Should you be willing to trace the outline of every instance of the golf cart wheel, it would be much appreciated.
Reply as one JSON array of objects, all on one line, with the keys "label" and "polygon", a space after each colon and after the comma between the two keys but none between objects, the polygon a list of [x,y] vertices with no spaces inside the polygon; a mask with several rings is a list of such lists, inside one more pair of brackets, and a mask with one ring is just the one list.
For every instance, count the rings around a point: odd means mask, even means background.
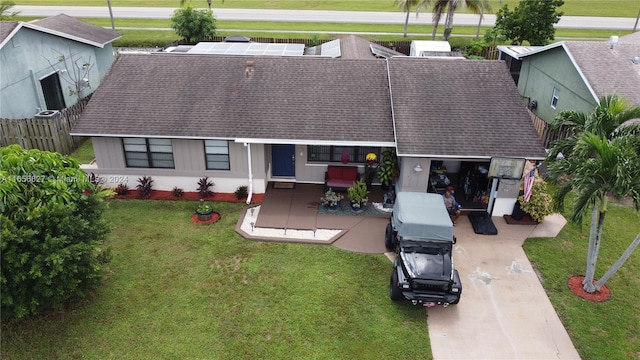
[{"label": "golf cart wheel", "polygon": [[394,250],[395,248],[395,241],[393,232],[393,228],[391,224],[392,223],[389,223],[386,228],[385,235],[385,244],[386,248],[390,250]]},{"label": "golf cart wheel", "polygon": [[395,301],[399,301],[403,299],[404,297],[401,290],[398,286],[398,279],[397,274],[395,268],[393,272],[391,275],[389,289],[389,293],[391,300]]}]

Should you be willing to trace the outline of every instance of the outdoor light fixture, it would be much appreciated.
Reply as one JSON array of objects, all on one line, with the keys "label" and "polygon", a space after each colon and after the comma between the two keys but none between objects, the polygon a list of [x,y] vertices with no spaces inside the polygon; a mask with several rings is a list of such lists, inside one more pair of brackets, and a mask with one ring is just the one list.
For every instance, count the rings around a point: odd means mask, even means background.
[{"label": "outdoor light fixture", "polygon": [[423,169],[421,165],[420,164],[416,164],[413,169],[415,173],[416,172],[419,173],[423,171]]},{"label": "outdoor light fixture", "polygon": [[315,239],[317,228],[313,228],[313,235]]},{"label": "outdoor light fixture", "polygon": [[252,208],[250,209],[251,217],[254,217],[254,214],[255,208]]},{"label": "outdoor light fixture", "polygon": [[284,226],[284,234],[286,237],[287,231],[287,226]]},{"label": "outdoor light fixture", "polygon": [[255,223],[253,222],[251,222],[250,225],[252,229],[251,231],[254,232]]}]

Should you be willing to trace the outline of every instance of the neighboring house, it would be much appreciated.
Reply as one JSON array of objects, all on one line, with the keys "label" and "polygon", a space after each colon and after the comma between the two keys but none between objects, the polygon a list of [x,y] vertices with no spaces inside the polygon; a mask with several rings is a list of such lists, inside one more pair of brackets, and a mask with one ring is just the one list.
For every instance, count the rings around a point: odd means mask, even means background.
[{"label": "neighboring house", "polygon": [[[129,187],[135,187],[140,176],[152,176],[157,189],[171,190],[175,185],[194,192],[198,178],[208,176],[215,182],[214,191],[231,193],[240,185],[248,185],[251,193],[265,193],[268,181],[291,181],[307,183],[323,183],[328,163],[340,165],[342,153],[350,153],[350,166],[358,166],[363,171],[366,153],[380,153],[387,147],[397,148],[402,167],[397,190],[426,191],[430,188],[429,170],[433,161],[445,162],[452,170],[469,162],[487,163],[494,156],[540,160],[544,158],[544,150],[509,73],[501,61],[444,60],[397,57],[386,59],[338,59],[309,56],[285,57],[266,56],[154,55],[121,54],[115,62],[72,131],[72,135],[92,137],[97,164],[84,170],[104,176],[107,181],[125,179]],[[500,185],[494,215],[510,214],[519,188],[516,180]]]},{"label": "neighboring house", "polygon": [[598,103],[600,97],[611,94],[616,94],[628,100],[631,105],[640,105],[640,35],[634,33],[620,38],[614,37],[617,41],[581,42],[568,41],[555,43],[526,53],[521,56],[522,64],[518,86],[518,90],[531,110],[548,123],[560,112],[564,110],[592,111]]},{"label": "neighboring house", "polygon": [[517,85],[519,76],[522,64],[522,56],[530,52],[541,48],[541,46],[528,46],[506,45],[497,45],[498,55],[498,60],[503,60],[506,64],[510,71],[511,75]]},{"label": "neighboring house", "polygon": [[60,110],[75,104],[78,99],[74,83],[79,82],[83,97],[92,92],[99,84],[114,60],[112,42],[121,36],[110,30],[89,24],[66,15],[61,14],[47,18],[30,22],[0,22],[0,118],[11,119],[31,118],[45,110]]}]

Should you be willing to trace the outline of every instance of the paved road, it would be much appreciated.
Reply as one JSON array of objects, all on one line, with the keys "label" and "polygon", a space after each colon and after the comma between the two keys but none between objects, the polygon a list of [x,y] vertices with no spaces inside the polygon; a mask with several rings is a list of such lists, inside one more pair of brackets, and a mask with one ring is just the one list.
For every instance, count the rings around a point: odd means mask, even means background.
[{"label": "paved road", "polygon": [[[213,8],[217,20],[299,22],[349,23],[384,24],[404,24],[405,14],[400,12],[335,11],[315,10],[278,10]],[[13,8],[23,16],[44,17],[64,13],[74,17],[97,18],[108,18],[109,14],[107,7],[73,6],[25,6],[17,5]],[[633,28],[636,18],[593,17],[563,16],[555,28],[605,29],[629,31]],[[113,7],[114,18],[134,18],[167,19],[173,14],[174,8],[128,7]],[[478,24],[479,16],[474,14],[456,14],[454,18],[454,25],[463,26],[474,26]],[[416,18],[414,14],[410,18],[410,24],[431,25],[431,13],[422,13]],[[487,14],[482,24],[492,27],[495,22],[495,15]]]}]

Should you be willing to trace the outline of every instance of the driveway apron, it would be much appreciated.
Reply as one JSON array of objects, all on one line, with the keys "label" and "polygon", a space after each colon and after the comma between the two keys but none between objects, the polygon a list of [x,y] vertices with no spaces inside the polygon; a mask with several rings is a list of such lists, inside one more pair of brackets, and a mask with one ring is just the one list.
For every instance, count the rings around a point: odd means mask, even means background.
[{"label": "driveway apron", "polygon": [[493,221],[498,229],[498,236],[474,235],[470,222],[464,216],[454,230],[458,240],[454,247],[454,262],[463,283],[463,293],[459,304],[446,307],[427,308],[427,320],[432,351],[434,359],[574,359],[580,358],[522,248],[522,244],[528,236],[547,233],[545,225],[557,226],[558,219],[552,218],[538,225],[508,225],[502,218],[494,217]]}]

